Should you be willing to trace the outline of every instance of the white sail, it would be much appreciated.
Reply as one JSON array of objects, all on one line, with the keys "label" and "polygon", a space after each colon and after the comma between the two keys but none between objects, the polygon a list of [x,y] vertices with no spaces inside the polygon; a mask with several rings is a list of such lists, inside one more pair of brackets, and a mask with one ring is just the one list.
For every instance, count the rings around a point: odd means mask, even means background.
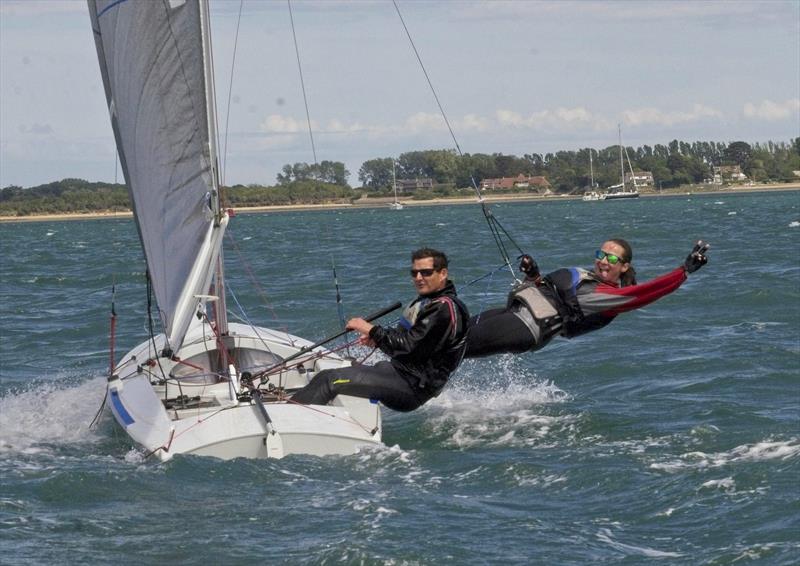
[{"label": "white sail", "polygon": [[170,348],[178,350],[198,305],[197,295],[207,292],[218,255],[226,219],[219,211],[215,151],[212,145],[210,107],[209,100],[213,101],[208,73],[210,69],[206,15],[201,2],[181,0],[147,1],[121,0],[88,0],[100,66],[120,160],[132,201],[136,222],[156,299]]},{"label": "white sail", "polygon": [[[352,454],[364,446],[381,445],[380,407],[366,399],[340,395],[327,406],[314,408],[286,402],[294,392],[307,385],[318,371],[351,366],[350,362],[299,337],[256,326],[226,323],[221,248],[228,215],[219,207],[213,77],[207,0],[88,0],[101,71],[120,158],[134,206],[134,213],[165,331],[134,347],[115,367],[109,379],[106,399],[118,423],[147,453],[166,461],[178,453],[224,457],[280,458],[289,454]],[[205,311],[206,301],[214,301],[216,325],[194,323],[197,310]],[[217,281],[210,296],[212,276]],[[297,363],[281,364],[299,357]]]}]

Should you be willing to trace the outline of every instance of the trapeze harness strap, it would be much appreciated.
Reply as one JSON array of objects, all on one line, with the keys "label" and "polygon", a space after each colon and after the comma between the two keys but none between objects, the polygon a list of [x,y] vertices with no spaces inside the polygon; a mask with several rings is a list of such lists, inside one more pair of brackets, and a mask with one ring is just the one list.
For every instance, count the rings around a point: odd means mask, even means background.
[{"label": "trapeze harness strap", "polygon": [[[434,302],[438,302],[447,305],[450,319],[450,326],[451,330],[450,335],[450,339],[453,340],[457,337],[458,327],[458,321],[456,313],[456,309],[458,309],[463,313],[465,312],[465,308],[460,303],[457,307],[457,300],[447,296],[443,296],[434,300]],[[454,344],[451,348],[458,347],[464,341],[463,337],[458,343]]]},{"label": "trapeze harness strap", "polygon": [[[423,388],[430,389],[431,394],[435,397],[439,395],[446,385],[449,374],[456,369],[463,359],[466,351],[466,343],[468,330],[465,327],[468,311],[460,300],[451,296],[441,296],[432,301],[445,304],[448,308],[450,322],[449,345],[444,352],[445,358],[455,362],[451,372],[443,379],[439,378],[435,379],[421,379],[420,384]],[[461,317],[463,331],[461,337],[457,341],[459,328],[459,312]]]}]

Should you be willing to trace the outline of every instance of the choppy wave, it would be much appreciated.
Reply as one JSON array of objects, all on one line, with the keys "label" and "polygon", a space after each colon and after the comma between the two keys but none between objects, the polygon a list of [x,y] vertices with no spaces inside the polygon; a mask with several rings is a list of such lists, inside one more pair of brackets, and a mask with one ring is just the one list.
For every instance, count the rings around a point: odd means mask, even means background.
[{"label": "choppy wave", "polygon": [[[10,563],[62,562],[65,548],[75,563],[104,563],[135,555],[141,562],[426,564],[507,562],[515,564],[660,563],[668,564],[797,563],[797,479],[800,463],[795,370],[798,360],[797,257],[786,251],[800,248],[797,194],[646,199],[626,204],[614,234],[598,234],[596,208],[573,202],[505,204],[500,210],[504,223],[545,270],[589,263],[599,237],[622,235],[633,241],[642,281],[680,263],[697,236],[713,243],[711,261],[677,292],[640,311],[623,315],[604,330],[569,341],[556,341],[538,353],[465,361],[441,395],[413,413],[384,412],[384,443],[347,457],[292,456],[275,462],[178,456],[166,463],[146,460],[109,416],[94,431],[88,428],[104,395],[110,288],[116,282],[119,353],[139,343],[146,333],[144,276],[136,228],[130,220],[0,225],[8,255],[0,264],[4,290],[0,377],[0,555]],[[242,215],[235,220],[242,255],[253,261],[252,273],[241,267],[237,253],[225,253],[230,285],[252,320],[318,340],[340,328],[329,265],[335,256],[344,311],[354,317],[412,293],[407,276],[408,251],[429,243],[446,251],[462,297],[473,312],[503,304],[511,282],[505,273],[462,289],[498,264],[497,251],[472,207],[411,207],[401,215],[374,210]],[[741,247],[759,250],[756,263]],[[251,276],[264,286],[252,290]],[[97,521],[99,511],[114,519]]]},{"label": "choppy wave", "polygon": [[620,551],[625,555],[642,556],[649,558],[676,558],[684,555],[680,553],[667,551],[663,551],[643,546],[638,546],[625,543],[615,540],[614,535],[610,529],[604,528],[599,530],[596,536],[598,540],[607,544],[614,549]]},{"label": "choppy wave", "polygon": [[707,453],[699,451],[683,453],[677,460],[650,464],[650,468],[669,472],[676,472],[688,469],[697,469],[718,468],[738,463],[759,462],[774,460],[788,460],[800,456],[800,439],[796,438],[782,441],[776,441],[768,440],[757,443],[738,446],[728,451],[713,453]]},{"label": "choppy wave", "polygon": [[67,380],[39,381],[31,384],[23,390],[9,390],[0,399],[0,454],[16,453],[33,454],[44,451],[51,451],[66,444],[76,444],[96,442],[101,436],[89,429],[89,425],[100,407],[105,393],[105,379],[97,378],[76,385]]},{"label": "choppy wave", "polygon": [[502,356],[490,362],[467,362],[440,396],[424,407],[426,427],[432,430],[446,444],[462,449],[478,445],[515,447],[536,445],[545,442],[555,430],[561,430],[572,425],[578,418],[574,415],[554,414],[548,409],[548,405],[564,403],[571,397],[553,383],[541,380],[524,368],[514,356]]}]

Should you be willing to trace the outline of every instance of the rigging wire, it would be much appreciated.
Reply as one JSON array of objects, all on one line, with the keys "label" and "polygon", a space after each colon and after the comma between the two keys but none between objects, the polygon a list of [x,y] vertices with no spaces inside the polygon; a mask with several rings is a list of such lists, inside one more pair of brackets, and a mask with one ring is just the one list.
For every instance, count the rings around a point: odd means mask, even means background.
[{"label": "rigging wire", "polygon": [[[335,264],[335,260],[333,256],[331,256],[332,270],[336,296],[337,310],[340,324],[343,331],[346,327],[346,322],[344,314],[343,306]],[[350,353],[349,346],[347,352],[348,357],[352,357]]]},{"label": "rigging wire", "polygon": [[[226,231],[225,235],[228,239],[237,255],[240,264],[245,271],[251,283],[255,288],[265,307],[269,309],[271,316],[274,321],[278,322],[279,318],[272,304],[269,300],[266,292],[259,282],[250,264],[245,258],[236,240],[233,236],[230,226]],[[279,328],[288,334],[288,329],[285,325]],[[243,315],[245,310],[240,305]],[[248,324],[252,325],[248,319]]]},{"label": "rigging wire", "polygon": [[[110,327],[109,350],[110,366],[108,375],[109,379],[113,375],[115,366],[115,349],[116,327],[116,320],[117,316],[115,308],[115,297],[116,293],[115,276],[112,276],[111,304],[110,317]],[[99,409],[90,423],[88,428],[91,429],[96,425],[105,407],[109,386],[109,382],[107,378],[106,383],[106,389]]]},{"label": "rigging wire", "polygon": [[318,164],[314,140],[307,97],[304,81],[300,56],[292,10],[291,0],[287,0],[294,44],[298,67],[306,114],[310,140],[314,159],[314,165]]},{"label": "rigging wire", "polygon": [[[503,236],[522,254],[524,253],[520,246],[514,240],[488,208],[477,186],[474,177],[470,174],[470,180],[495,243],[506,266],[514,279],[519,282],[511,265],[509,254]],[[395,9],[419,64],[454,143],[459,156],[463,158],[464,156],[453,129],[416,46],[414,41],[402,15],[396,0],[392,0]]]},{"label": "rigging wire", "polygon": [[[148,269],[146,273],[147,301],[147,314],[148,330],[153,350],[153,354],[151,360],[155,360],[155,362],[158,366],[160,371],[160,381],[166,382],[168,377],[161,363],[161,358],[165,352],[170,352],[170,357],[172,357],[172,352],[165,329],[164,335],[165,343],[165,349],[159,354],[155,339],[156,337],[153,324],[152,309],[153,290],[151,277]],[[183,393],[179,384],[178,384],[181,396]],[[165,388],[165,399],[167,392],[167,388]]]},{"label": "rigging wire", "polygon": [[231,66],[225,123],[224,142],[222,157],[221,177],[220,181],[221,185],[225,186],[225,179],[227,160],[227,151],[229,127],[229,120],[231,108],[232,89],[235,65],[240,26],[244,0],[240,0],[240,3],[234,40],[233,52]]},{"label": "rigging wire", "polygon": [[[293,39],[304,104],[306,113],[309,136],[315,165],[318,165],[317,155],[315,145],[307,95],[306,91],[302,66],[292,8],[291,0],[287,0],[287,4],[290,18]],[[345,324],[343,309],[336,272],[335,265],[332,256],[333,271],[333,275],[336,292],[337,310],[342,328],[344,328]],[[319,239],[319,224],[316,224],[317,230]],[[348,347],[348,357],[350,352]]]}]

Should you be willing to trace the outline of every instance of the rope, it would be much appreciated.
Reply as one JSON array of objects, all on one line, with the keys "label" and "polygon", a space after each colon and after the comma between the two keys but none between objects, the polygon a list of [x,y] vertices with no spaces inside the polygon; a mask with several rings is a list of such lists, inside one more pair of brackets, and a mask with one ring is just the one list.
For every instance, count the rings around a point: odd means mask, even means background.
[{"label": "rope", "polygon": [[[158,365],[161,372],[160,380],[166,380],[166,375],[160,361],[160,356],[155,341],[155,332],[153,327],[152,312],[152,283],[149,271],[147,269],[146,276],[147,298],[147,316],[149,337],[153,350],[153,355],[152,357]],[[167,337],[165,332],[165,339],[166,349],[171,351],[170,344],[166,341]]]},{"label": "rope", "polygon": [[[343,304],[340,292],[334,257],[331,255],[333,278],[335,289],[336,296],[337,312],[342,329],[345,329],[346,325],[346,321],[344,315]],[[348,356],[350,356],[349,348],[348,350]]]},{"label": "rope", "polygon": [[115,284],[112,280],[112,295],[111,306],[110,329],[110,341],[109,354],[110,358],[109,375],[113,374],[115,362],[115,346],[116,324],[115,299]]},{"label": "rope", "polygon": [[[269,310],[273,319],[277,321],[278,317],[272,305],[268,300],[266,292],[259,283],[250,265],[245,259],[237,243],[232,234],[232,231],[229,227],[226,231],[226,236],[236,252],[240,265],[245,271],[250,281],[256,289],[263,303]],[[234,297],[245,318],[247,318],[243,308]],[[227,289],[233,295],[229,282]],[[283,326],[282,330],[288,334],[288,329]],[[247,323],[252,327],[255,326],[247,319]]]},{"label": "rope", "polygon": [[[493,238],[503,260],[515,280],[519,282],[514,273],[507,248],[503,240],[503,235],[516,247],[520,254],[524,253],[521,249],[488,208],[478,188],[473,176],[471,175],[470,180]],[[397,4],[396,0],[392,0],[395,9],[419,64],[453,141],[459,156],[463,158],[464,156],[453,129],[439,98],[413,39]]]},{"label": "rope", "polygon": [[232,88],[239,33],[243,4],[244,0],[240,0],[240,4],[239,9],[232,57],[230,77],[225,124],[224,143],[222,159],[221,185],[225,186],[225,179],[227,160],[227,151],[229,127],[229,119],[231,108]]},{"label": "rope", "polygon": [[317,158],[313,135],[308,104],[306,91],[305,87],[299,50],[295,28],[291,3],[291,0],[287,0],[294,43],[300,79],[308,125],[309,133],[315,165],[317,165]]}]

